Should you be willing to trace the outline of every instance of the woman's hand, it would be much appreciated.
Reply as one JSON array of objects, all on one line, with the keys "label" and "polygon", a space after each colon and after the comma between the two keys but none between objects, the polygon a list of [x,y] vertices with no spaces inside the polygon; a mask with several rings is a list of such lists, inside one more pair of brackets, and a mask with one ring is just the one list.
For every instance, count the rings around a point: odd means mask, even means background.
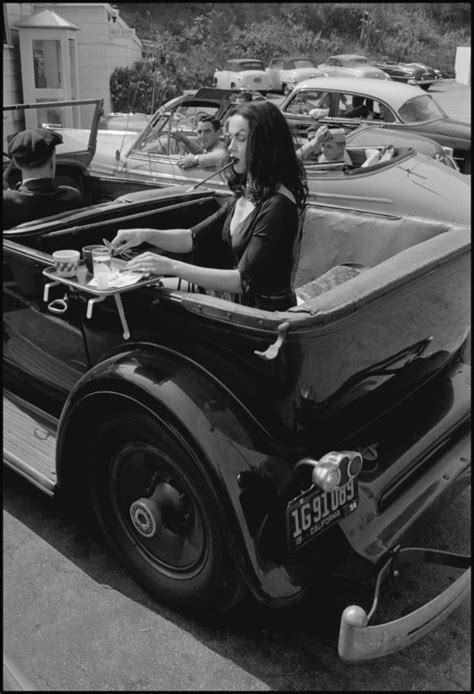
[{"label": "woman's hand", "polygon": [[111,243],[112,248],[117,251],[121,252],[144,243],[148,238],[150,230],[137,228],[138,229],[125,229],[119,230],[117,234]]},{"label": "woman's hand", "polygon": [[173,262],[170,258],[151,252],[146,252],[137,256],[127,263],[126,268],[128,270],[136,272],[140,272],[158,275],[173,275]]}]

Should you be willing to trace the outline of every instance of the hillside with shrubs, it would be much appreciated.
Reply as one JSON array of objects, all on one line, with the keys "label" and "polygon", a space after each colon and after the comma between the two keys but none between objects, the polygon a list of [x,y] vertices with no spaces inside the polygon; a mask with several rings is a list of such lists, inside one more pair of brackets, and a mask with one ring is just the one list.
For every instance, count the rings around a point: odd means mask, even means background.
[{"label": "hillside with shrubs", "polygon": [[[214,70],[223,68],[226,59],[248,57],[261,59],[266,66],[272,57],[283,54],[296,54],[310,57],[318,64],[334,53],[361,53],[375,61],[386,58],[398,61],[419,61],[440,69],[445,78],[454,77],[456,47],[471,45],[471,3],[446,3],[224,3],[121,3],[117,5],[124,20],[135,29],[138,36],[148,42],[148,58],[126,68],[117,68],[111,76],[111,91],[114,110],[151,113],[161,104],[188,89],[212,85]],[[364,10],[369,14],[368,32],[362,33],[361,21]]]}]

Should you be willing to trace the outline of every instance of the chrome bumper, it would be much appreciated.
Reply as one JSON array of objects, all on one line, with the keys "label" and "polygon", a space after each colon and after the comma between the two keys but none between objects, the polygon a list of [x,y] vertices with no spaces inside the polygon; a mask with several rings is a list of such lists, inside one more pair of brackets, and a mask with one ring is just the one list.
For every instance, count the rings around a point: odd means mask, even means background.
[{"label": "chrome bumper", "polygon": [[[338,652],[342,659],[354,662],[381,657],[397,651],[413,643],[433,629],[450,614],[470,591],[470,557],[454,553],[422,548],[401,548],[397,547],[380,571],[376,579],[373,604],[368,615],[362,607],[356,605],[348,606],[342,614],[339,635]],[[388,575],[397,575],[398,567],[401,563],[421,561],[445,565],[465,569],[464,573],[446,589],[436,597],[418,609],[402,618],[384,624],[369,626],[369,622],[374,615],[377,607],[381,584]]]}]

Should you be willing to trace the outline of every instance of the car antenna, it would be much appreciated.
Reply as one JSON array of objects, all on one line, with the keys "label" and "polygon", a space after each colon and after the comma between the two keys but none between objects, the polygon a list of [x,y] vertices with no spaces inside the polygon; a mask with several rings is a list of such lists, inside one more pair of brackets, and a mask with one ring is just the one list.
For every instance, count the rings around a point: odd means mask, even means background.
[{"label": "car antenna", "polygon": [[185,193],[187,193],[191,192],[195,190],[204,183],[223,171],[234,164],[233,163],[232,161],[226,164],[222,167],[212,173],[208,176],[192,186],[191,186],[187,189],[186,189]]}]

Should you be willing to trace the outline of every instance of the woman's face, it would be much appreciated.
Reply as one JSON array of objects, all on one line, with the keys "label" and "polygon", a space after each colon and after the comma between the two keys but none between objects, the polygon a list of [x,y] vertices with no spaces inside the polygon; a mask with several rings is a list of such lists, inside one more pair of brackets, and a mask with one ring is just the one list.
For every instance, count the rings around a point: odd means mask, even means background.
[{"label": "woman's face", "polygon": [[236,173],[244,175],[247,171],[247,146],[249,134],[249,124],[246,118],[236,114],[230,118],[228,130],[229,140],[228,150],[233,163],[233,167]]}]

